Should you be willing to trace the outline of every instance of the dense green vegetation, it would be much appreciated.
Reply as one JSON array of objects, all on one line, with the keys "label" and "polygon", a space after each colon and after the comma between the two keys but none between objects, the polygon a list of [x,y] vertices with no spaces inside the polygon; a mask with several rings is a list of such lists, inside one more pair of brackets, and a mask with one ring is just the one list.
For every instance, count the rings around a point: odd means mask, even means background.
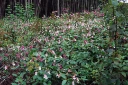
[{"label": "dense green vegetation", "polygon": [[4,83],[9,79],[13,80],[9,82],[13,85],[27,85],[25,84],[34,85],[128,85],[128,42],[128,31],[125,25],[128,21],[127,17],[128,13],[127,4],[120,3],[115,0],[109,0],[109,3],[104,6],[102,11],[98,9],[92,12],[85,11],[84,13],[80,13],[68,14],[67,13],[63,14],[59,17],[53,13],[49,18],[45,17],[41,19],[34,16],[32,5],[27,5],[30,11],[26,11],[21,5],[17,4],[14,9],[16,9],[15,14],[9,14],[10,10],[8,6],[7,12],[8,11],[7,15],[4,19],[0,20],[0,62],[2,62],[4,71],[1,71],[0,74],[6,79]]}]

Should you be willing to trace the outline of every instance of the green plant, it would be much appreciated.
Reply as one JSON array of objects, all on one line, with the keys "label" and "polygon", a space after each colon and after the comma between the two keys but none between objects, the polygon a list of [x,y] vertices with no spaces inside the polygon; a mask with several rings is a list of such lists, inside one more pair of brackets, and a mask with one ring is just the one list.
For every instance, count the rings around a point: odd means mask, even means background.
[{"label": "green plant", "polygon": [[[127,30],[125,28],[125,23],[127,23],[127,4],[121,3],[120,3],[116,0],[108,0],[110,1],[106,4],[105,5],[103,9],[105,13],[105,18],[104,18],[106,22],[106,27],[108,26],[110,42],[112,42],[111,47],[110,45],[108,49],[108,53],[109,53],[113,52],[112,53],[111,57],[109,58],[108,58],[107,62],[110,62],[109,67],[110,68],[107,68],[106,72],[102,72],[106,74],[106,77],[100,77],[103,78],[99,81],[101,81],[100,84],[104,84],[104,83],[108,85],[109,84],[114,85],[114,84],[118,85],[122,84],[127,85],[127,81],[126,79],[128,74],[126,73],[124,67],[126,66],[122,63],[125,62],[127,62],[127,59],[126,58],[128,54],[127,54],[126,50],[123,50],[127,48],[127,37],[126,39],[127,35]],[[123,80],[121,79],[122,77],[123,75]],[[121,81],[126,81],[124,82]],[[125,44],[124,42],[125,40]]]},{"label": "green plant", "polygon": [[[6,46],[8,44],[15,44],[23,42],[24,34],[28,34],[27,33],[26,29],[27,31],[28,29],[31,24],[31,22],[29,21],[34,20],[34,10],[32,5],[27,3],[25,7],[24,8],[21,4],[17,3],[14,7],[14,9],[13,11],[11,7],[9,4],[6,10],[6,16],[3,20],[4,24],[0,23],[2,24],[1,29],[2,30],[4,31],[4,35],[2,31],[2,36],[1,34],[2,38],[1,39],[3,46]],[[28,36],[31,35],[34,35],[30,33],[32,32],[29,32]]]},{"label": "green plant", "polygon": [[[115,28],[111,25],[115,25],[119,28],[120,26],[117,21],[120,20],[118,16],[115,17],[111,15],[115,9],[110,9],[103,18],[98,16],[97,15],[101,12],[96,12],[96,16],[92,11],[91,15],[87,14],[82,14],[78,13],[70,15],[65,14],[60,17],[49,18],[45,18],[41,19],[37,18],[31,20],[27,24],[25,20],[21,20],[17,23],[11,23],[11,19],[9,20],[5,19],[6,24],[2,27],[5,32],[9,31],[10,29],[15,28],[16,38],[16,44],[12,44],[11,42],[6,44],[6,49],[2,50],[3,53],[0,55],[5,61],[10,60],[9,62],[4,64],[9,68],[6,68],[6,72],[9,73],[11,72],[10,76],[13,76],[13,85],[17,85],[19,84],[24,85],[28,84],[35,85],[39,84],[48,85],[74,85],[72,84],[81,85],[92,85],[90,84],[99,85],[127,85],[127,74],[128,76],[127,70],[128,60],[124,59],[128,56],[127,49],[128,44],[124,40],[121,44],[117,41],[122,37],[118,38],[119,36],[115,31],[117,30],[111,31],[107,27]],[[116,39],[110,34],[115,33],[116,34]],[[108,7],[113,7],[112,2],[110,2]],[[108,23],[107,22],[108,17],[110,19]],[[21,14],[16,16],[22,16]],[[110,20],[114,18],[114,21]],[[9,51],[3,51],[7,49]],[[121,20],[123,19],[125,18],[121,18]],[[115,48],[116,45],[116,50]]]},{"label": "green plant", "polygon": [[[25,21],[30,21],[33,17],[34,19],[34,9],[32,4],[27,3],[25,6],[25,7],[21,4],[20,3],[16,3],[15,7],[14,5],[14,9],[13,11],[11,7],[9,4],[6,10],[7,12],[6,11],[6,16],[10,19],[17,20],[19,19]],[[18,19],[16,19],[16,18],[17,18]]]}]

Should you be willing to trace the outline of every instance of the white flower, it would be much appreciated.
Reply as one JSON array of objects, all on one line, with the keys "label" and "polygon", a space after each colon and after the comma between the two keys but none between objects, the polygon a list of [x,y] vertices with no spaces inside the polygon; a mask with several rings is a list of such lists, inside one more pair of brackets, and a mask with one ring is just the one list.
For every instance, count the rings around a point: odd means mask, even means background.
[{"label": "white flower", "polygon": [[39,66],[39,70],[41,70],[41,66]]},{"label": "white flower", "polygon": [[60,78],[60,74],[55,75],[59,78]]},{"label": "white flower", "polygon": [[76,76],[74,74],[73,79],[74,80],[76,80]]},{"label": "white flower", "polygon": [[1,46],[0,50],[2,51],[3,49]]},{"label": "white flower", "polygon": [[88,34],[87,32],[87,36],[91,36],[91,35],[90,31]]},{"label": "white flower", "polygon": [[58,43],[59,44],[62,42],[59,40]]},{"label": "white flower", "polygon": [[51,46],[50,42],[49,44],[48,42],[48,46]]},{"label": "white flower", "polygon": [[5,70],[7,70],[7,68],[9,67],[5,66]]},{"label": "white flower", "polygon": [[81,26],[84,26],[85,24],[86,23],[82,23]]},{"label": "white flower", "polygon": [[20,47],[20,46],[16,46],[18,50]]},{"label": "white flower", "polygon": [[15,63],[13,62],[12,61],[12,65],[15,66]]},{"label": "white flower", "polygon": [[58,36],[59,32],[60,31],[56,31],[55,34],[55,36]]},{"label": "white flower", "polygon": [[74,81],[72,81],[72,85],[75,85]]},{"label": "white flower", "polygon": [[45,56],[47,57],[48,55],[46,52]]},{"label": "white flower", "polygon": [[48,74],[50,74],[50,71],[48,71]]},{"label": "white flower", "polygon": [[77,82],[78,84],[79,82],[79,78],[76,78]]},{"label": "white flower", "polygon": [[45,73],[44,75],[44,79],[48,79],[48,77]]},{"label": "white flower", "polygon": [[53,55],[57,55],[56,54],[54,50],[51,50],[51,52]]},{"label": "white flower", "polygon": [[38,42],[41,42],[41,39],[39,39]]},{"label": "white flower", "polygon": [[117,0],[120,2],[124,3],[128,3],[128,0]]},{"label": "white flower", "polygon": [[35,72],[35,75],[37,75],[37,72]]},{"label": "white flower", "polygon": [[69,24],[68,28],[70,29],[71,27]]}]

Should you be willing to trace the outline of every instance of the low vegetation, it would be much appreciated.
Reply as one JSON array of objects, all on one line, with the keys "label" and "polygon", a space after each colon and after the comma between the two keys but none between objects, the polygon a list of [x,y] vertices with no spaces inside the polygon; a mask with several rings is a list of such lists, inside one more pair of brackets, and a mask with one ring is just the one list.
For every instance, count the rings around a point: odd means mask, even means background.
[{"label": "low vegetation", "polygon": [[[25,84],[34,85],[128,85],[128,80],[127,82],[128,74],[128,41],[127,28],[123,27],[125,25],[122,25],[123,19],[119,12],[113,16],[111,16],[112,10],[108,11],[110,15],[105,14],[99,10],[94,11],[90,12],[85,11],[84,13],[80,13],[68,14],[67,13],[63,14],[59,17],[54,14],[52,14],[49,18],[45,17],[39,18],[33,16],[32,9],[29,16],[19,15],[25,12],[24,11],[16,15],[11,14],[0,21],[0,63],[0,85],[6,84],[6,83],[14,85],[27,85]],[[116,0],[113,4],[109,4],[109,6],[106,5],[107,8],[112,6],[116,8]],[[117,11],[114,8],[113,11]],[[124,33],[122,35],[120,31]],[[110,22],[107,21],[109,18]],[[120,23],[115,22],[119,21]],[[112,21],[113,18],[113,23]]]}]

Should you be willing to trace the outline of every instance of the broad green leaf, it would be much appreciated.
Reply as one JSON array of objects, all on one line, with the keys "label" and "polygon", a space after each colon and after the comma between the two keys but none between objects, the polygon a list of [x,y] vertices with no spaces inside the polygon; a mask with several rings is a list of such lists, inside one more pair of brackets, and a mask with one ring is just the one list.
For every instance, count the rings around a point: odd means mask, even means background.
[{"label": "broad green leaf", "polygon": [[31,85],[37,85],[38,83],[39,82],[35,82]]},{"label": "broad green leaf", "polygon": [[14,85],[18,85],[19,84],[13,83],[10,84]]},{"label": "broad green leaf", "polygon": [[128,80],[125,80],[124,83],[124,85],[128,85]]},{"label": "broad green leaf", "polygon": [[42,77],[38,76],[36,77],[40,80],[44,79]]},{"label": "broad green leaf", "polygon": [[124,66],[123,69],[124,70],[128,71],[128,67],[126,66]]},{"label": "broad green leaf", "polygon": [[25,74],[25,72],[24,72],[20,74],[21,79]]},{"label": "broad green leaf", "polygon": [[43,84],[43,85],[47,85],[44,81]]},{"label": "broad green leaf", "polygon": [[15,81],[15,82],[19,82],[21,80],[17,78]]},{"label": "broad green leaf", "polygon": [[119,17],[123,15],[121,12],[117,11],[116,12],[116,16]]},{"label": "broad green leaf", "polygon": [[120,80],[117,80],[116,83],[116,85],[120,85],[121,84]]},{"label": "broad green leaf", "polygon": [[62,83],[62,85],[66,85],[67,80],[63,80]]},{"label": "broad green leaf", "polygon": [[23,80],[22,85],[26,85],[26,82],[24,81]]},{"label": "broad green leaf", "polygon": [[111,0],[113,6],[118,6],[118,4],[119,4],[117,0]]},{"label": "broad green leaf", "polygon": [[37,77],[35,74],[33,77],[34,81]]},{"label": "broad green leaf", "polygon": [[121,72],[121,74],[125,77],[126,77],[126,73],[125,72]]},{"label": "broad green leaf", "polygon": [[16,74],[11,74],[16,77],[18,75]]},{"label": "broad green leaf", "polygon": [[61,77],[65,79],[66,79],[66,78],[65,74],[61,73],[60,72]]}]

